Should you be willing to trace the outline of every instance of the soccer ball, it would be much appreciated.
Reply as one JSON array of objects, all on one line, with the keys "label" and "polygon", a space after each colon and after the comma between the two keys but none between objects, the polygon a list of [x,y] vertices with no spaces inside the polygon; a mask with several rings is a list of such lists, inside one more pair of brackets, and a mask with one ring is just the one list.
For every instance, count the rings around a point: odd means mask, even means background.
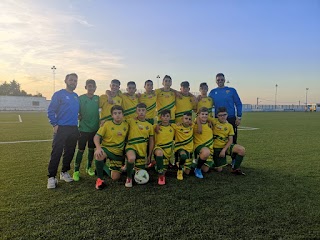
[{"label": "soccer ball", "polygon": [[146,184],[149,180],[149,175],[147,171],[142,169],[141,169],[137,171],[136,172],[134,176],[134,179],[137,184]]}]

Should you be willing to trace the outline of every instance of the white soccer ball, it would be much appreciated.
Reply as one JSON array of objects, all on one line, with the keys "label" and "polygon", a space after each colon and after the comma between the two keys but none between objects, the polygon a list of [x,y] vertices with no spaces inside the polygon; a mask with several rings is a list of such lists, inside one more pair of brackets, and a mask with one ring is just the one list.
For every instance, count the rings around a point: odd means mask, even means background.
[{"label": "white soccer ball", "polygon": [[149,180],[149,175],[147,171],[142,169],[141,169],[137,171],[136,172],[134,176],[134,179],[137,184],[146,184]]}]

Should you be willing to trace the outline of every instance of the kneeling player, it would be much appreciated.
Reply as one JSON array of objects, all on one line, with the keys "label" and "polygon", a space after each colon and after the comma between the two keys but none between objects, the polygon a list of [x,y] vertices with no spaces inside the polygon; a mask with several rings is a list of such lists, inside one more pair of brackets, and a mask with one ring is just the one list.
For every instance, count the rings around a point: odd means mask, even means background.
[{"label": "kneeling player", "polygon": [[[146,104],[142,103],[138,103],[136,107],[137,119],[131,118],[127,119],[130,128],[128,136],[128,142],[126,146],[127,168],[127,177],[125,185],[127,187],[132,187],[132,177],[134,166],[138,169],[144,169],[146,162],[146,157],[148,158],[148,162],[150,162],[152,151],[154,147],[154,131],[153,127],[150,123],[146,121],[146,114],[147,110]],[[147,146],[149,142],[149,156],[147,156]]]},{"label": "kneeling player", "polygon": [[217,112],[218,119],[209,119],[213,124],[213,135],[214,141],[213,145],[214,149],[214,163],[216,171],[222,171],[222,167],[227,165],[226,154],[230,156],[234,154],[236,155],[235,160],[232,166],[232,173],[238,175],[246,175],[241,171],[240,166],[245,155],[245,148],[242,146],[237,144],[233,144],[233,139],[234,133],[233,126],[226,121],[228,116],[227,111],[225,107],[220,107]]},{"label": "kneeling player", "polygon": [[[115,104],[111,109],[112,121],[108,121],[103,124],[99,129],[94,139],[96,147],[95,155],[96,161],[95,160],[97,174],[98,178],[96,182],[96,189],[102,189],[105,185],[105,181],[103,180],[104,160],[107,157],[107,165],[106,169],[109,176],[114,180],[118,180],[121,175],[121,168],[124,157],[123,151],[124,151],[125,140],[127,136],[128,130],[128,126],[127,122],[123,121],[123,108]],[[100,143],[102,137],[102,143]]]}]

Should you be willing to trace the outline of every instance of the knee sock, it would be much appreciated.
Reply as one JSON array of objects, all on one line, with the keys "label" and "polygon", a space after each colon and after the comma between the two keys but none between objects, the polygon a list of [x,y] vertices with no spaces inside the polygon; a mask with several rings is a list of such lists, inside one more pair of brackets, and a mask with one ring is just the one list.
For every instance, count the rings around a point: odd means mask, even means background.
[{"label": "knee sock", "polygon": [[237,169],[241,167],[240,166],[242,162],[244,157],[237,154],[235,158],[235,161],[233,166],[232,167],[233,169]]},{"label": "knee sock", "polygon": [[75,170],[73,171],[79,171],[81,162],[83,157],[83,153],[85,152],[78,150],[75,161]]},{"label": "knee sock", "polygon": [[198,158],[197,168],[200,169],[201,169],[202,165],[206,162],[206,160],[202,160],[199,156]]},{"label": "knee sock", "polygon": [[156,162],[157,170],[159,174],[163,174],[163,156],[156,156],[155,159],[156,157]]},{"label": "knee sock", "polygon": [[94,149],[90,148],[88,150],[88,156],[87,169],[91,167],[92,165],[92,163],[94,155]]},{"label": "knee sock", "polygon": [[127,178],[132,178],[133,169],[134,167],[134,163],[127,162]]},{"label": "knee sock", "polygon": [[107,173],[110,178],[111,176],[111,171],[108,166],[104,163],[103,170]]},{"label": "knee sock", "polygon": [[103,179],[103,174],[104,162],[102,161],[95,160],[96,169],[97,173],[97,177],[101,179]]},{"label": "knee sock", "polygon": [[183,167],[187,159],[188,158],[186,154],[181,154],[180,156],[179,165],[178,169],[181,170],[182,170]]}]

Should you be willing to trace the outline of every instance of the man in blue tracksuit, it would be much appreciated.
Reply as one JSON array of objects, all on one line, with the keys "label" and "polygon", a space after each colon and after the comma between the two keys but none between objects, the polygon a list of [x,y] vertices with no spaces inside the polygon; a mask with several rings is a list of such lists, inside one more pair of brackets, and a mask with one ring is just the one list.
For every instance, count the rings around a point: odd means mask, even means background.
[{"label": "man in blue tracksuit", "polygon": [[[234,135],[233,139],[233,143],[236,144],[237,142],[237,126],[239,126],[241,122],[242,114],[242,103],[238,95],[237,91],[233,88],[225,86],[225,77],[223,73],[218,73],[216,76],[216,82],[218,86],[218,87],[213,89],[210,91],[209,96],[213,99],[215,111],[215,117],[217,117],[217,115],[216,111],[221,107],[226,107],[228,115],[227,121],[233,126],[235,135]],[[233,155],[231,159],[234,159]]]},{"label": "man in blue tracksuit", "polygon": [[63,152],[63,164],[59,179],[68,182],[74,181],[67,171],[70,170],[70,165],[73,158],[78,138],[79,137],[78,124],[79,102],[77,94],[73,92],[77,86],[78,76],[74,72],[65,77],[66,88],[55,92],[51,100],[51,102],[48,108],[48,116],[50,124],[52,125],[54,134],[53,139],[51,156],[48,168],[48,181],[47,188],[49,189],[57,187],[57,182],[56,176],[61,157]]}]

